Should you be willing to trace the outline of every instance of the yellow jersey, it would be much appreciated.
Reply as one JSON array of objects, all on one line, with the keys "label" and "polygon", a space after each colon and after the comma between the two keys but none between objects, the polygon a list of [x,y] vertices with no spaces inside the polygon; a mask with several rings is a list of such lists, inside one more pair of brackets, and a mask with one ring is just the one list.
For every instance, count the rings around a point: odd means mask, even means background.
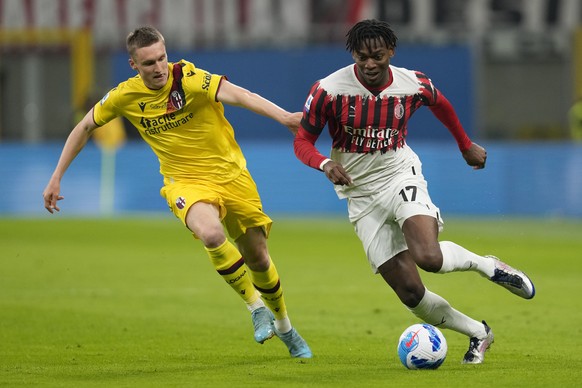
[{"label": "yellow jersey", "polygon": [[152,149],[158,158],[165,184],[178,181],[210,182],[219,184],[229,182],[238,177],[247,164],[235,137],[233,128],[225,117],[223,104],[217,101],[217,92],[223,77],[195,67],[193,63],[182,60],[175,64],[169,63],[168,82],[162,89],[152,90],[146,87],[139,75],[121,83],[106,94],[94,107],[93,114],[95,123],[100,126],[121,115],[129,120]]}]

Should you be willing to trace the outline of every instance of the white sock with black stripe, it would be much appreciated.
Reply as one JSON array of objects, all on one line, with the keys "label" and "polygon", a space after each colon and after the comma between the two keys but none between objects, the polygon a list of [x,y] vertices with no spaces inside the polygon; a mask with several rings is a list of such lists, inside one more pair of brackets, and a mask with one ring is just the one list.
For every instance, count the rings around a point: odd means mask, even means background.
[{"label": "white sock with black stripe", "polygon": [[438,327],[452,330],[466,335],[469,337],[485,338],[486,334],[483,323],[482,323],[471,318],[455,309],[443,298],[438,295],[433,293],[425,288],[425,294],[419,304],[413,308],[408,308],[413,314],[427,323]]},{"label": "white sock with black stripe", "polygon": [[446,273],[458,271],[475,271],[488,278],[492,277],[494,275],[495,265],[493,259],[486,257],[480,256],[466,249],[461,246],[449,241],[442,241],[439,243],[443,256],[443,263],[441,268],[437,273]]}]

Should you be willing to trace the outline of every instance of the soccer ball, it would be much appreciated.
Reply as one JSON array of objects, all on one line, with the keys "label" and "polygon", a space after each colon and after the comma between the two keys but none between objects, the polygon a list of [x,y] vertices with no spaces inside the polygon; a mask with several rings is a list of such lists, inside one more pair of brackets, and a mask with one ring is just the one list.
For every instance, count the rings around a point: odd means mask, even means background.
[{"label": "soccer ball", "polygon": [[424,323],[420,324],[415,324],[407,328],[399,338],[397,351],[401,362],[407,369],[437,369],[444,361],[446,357],[448,348],[445,338],[439,329],[429,324]]}]

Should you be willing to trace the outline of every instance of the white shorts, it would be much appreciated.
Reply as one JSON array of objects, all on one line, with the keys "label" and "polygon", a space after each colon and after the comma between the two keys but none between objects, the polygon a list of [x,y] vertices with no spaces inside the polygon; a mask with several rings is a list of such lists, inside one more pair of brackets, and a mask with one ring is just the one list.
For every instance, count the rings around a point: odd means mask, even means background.
[{"label": "white shorts", "polygon": [[401,174],[390,181],[390,185],[380,192],[367,196],[348,198],[348,209],[350,222],[354,225],[355,231],[362,243],[372,270],[378,274],[378,267],[386,262],[397,254],[408,249],[402,230],[402,226],[405,220],[414,215],[425,215],[433,217],[437,220],[440,232],[444,224],[439,210],[432,202],[428,192],[427,183],[422,174],[420,165],[416,165],[409,173]]}]

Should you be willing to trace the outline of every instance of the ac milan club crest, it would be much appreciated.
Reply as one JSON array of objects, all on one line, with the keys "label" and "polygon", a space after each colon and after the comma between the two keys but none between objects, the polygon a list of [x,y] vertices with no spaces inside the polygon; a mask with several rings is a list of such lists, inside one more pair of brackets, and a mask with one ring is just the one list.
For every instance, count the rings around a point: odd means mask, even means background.
[{"label": "ac milan club crest", "polygon": [[177,208],[181,210],[185,208],[186,202],[185,198],[180,196],[180,197],[177,198],[175,203],[176,203]]},{"label": "ac milan club crest", "polygon": [[398,102],[394,109],[394,115],[396,119],[400,120],[404,115],[404,107],[402,103]]}]

